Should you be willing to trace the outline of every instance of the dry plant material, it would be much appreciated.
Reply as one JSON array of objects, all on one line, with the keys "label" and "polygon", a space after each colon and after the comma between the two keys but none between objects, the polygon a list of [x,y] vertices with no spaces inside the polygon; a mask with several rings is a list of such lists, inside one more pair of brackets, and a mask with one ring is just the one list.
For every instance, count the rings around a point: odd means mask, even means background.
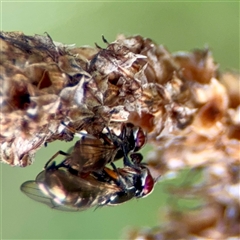
[{"label": "dry plant material", "polygon": [[[239,201],[240,129],[239,73],[219,73],[210,51],[206,49],[187,52],[170,53],[164,46],[158,45],[150,39],[139,36],[127,37],[120,35],[114,42],[108,43],[103,37],[105,47],[77,47],[54,42],[49,35],[26,36],[19,32],[0,32],[0,40],[1,54],[0,59],[1,103],[1,161],[16,166],[26,166],[31,164],[34,158],[34,154],[43,144],[57,140],[71,141],[75,132],[83,130],[96,136],[107,126],[111,128],[119,128],[121,122],[128,121],[140,126],[148,133],[148,142],[154,146],[148,158],[149,167],[156,176],[163,176],[171,172],[176,172],[187,167],[194,168],[201,168],[206,176],[204,183],[198,190],[197,194],[205,200],[205,207],[195,213],[180,213],[181,217],[174,211],[169,210],[167,227],[131,232],[129,239],[155,239],[161,235],[161,239],[192,239],[222,239],[239,236],[239,227],[240,205]],[[204,220],[204,215],[208,215],[208,221]],[[197,188],[193,186],[189,191]],[[195,222],[190,221],[194,218]]]}]

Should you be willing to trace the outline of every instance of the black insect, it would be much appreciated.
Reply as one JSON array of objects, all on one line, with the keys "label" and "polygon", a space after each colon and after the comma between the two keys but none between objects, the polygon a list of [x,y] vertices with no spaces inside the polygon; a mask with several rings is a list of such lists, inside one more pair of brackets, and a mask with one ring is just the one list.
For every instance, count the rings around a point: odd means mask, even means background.
[{"label": "black insect", "polygon": [[[120,204],[129,200],[135,197],[140,198],[147,196],[152,192],[154,185],[154,181],[147,167],[143,164],[139,163],[138,162],[134,168],[128,166],[121,168],[116,168],[112,169],[105,167],[101,173],[93,172],[83,177],[78,174],[80,173],[63,162],[57,165],[53,162],[48,162],[44,169],[36,178],[36,180],[24,182],[21,186],[21,190],[29,197],[35,200],[43,203],[55,209],[67,211],[81,211],[93,207],[107,206]],[[138,160],[142,158],[134,153],[131,157],[132,162],[136,162],[134,158]]]},{"label": "black insect", "polygon": [[64,164],[76,170],[80,173],[84,175],[90,172],[101,172],[104,167],[109,163],[113,162],[119,159],[123,158],[124,166],[129,166],[134,167],[134,164],[129,160],[128,155],[131,152],[136,152],[142,148],[146,141],[146,135],[140,127],[135,126],[131,123],[123,123],[121,129],[120,135],[117,135],[109,130],[107,133],[101,133],[98,138],[88,134],[81,137],[81,139],[76,142],[71,153],[69,154],[62,151],[58,151],[49,161],[52,161],[57,155],[61,154],[67,157],[65,158]]}]

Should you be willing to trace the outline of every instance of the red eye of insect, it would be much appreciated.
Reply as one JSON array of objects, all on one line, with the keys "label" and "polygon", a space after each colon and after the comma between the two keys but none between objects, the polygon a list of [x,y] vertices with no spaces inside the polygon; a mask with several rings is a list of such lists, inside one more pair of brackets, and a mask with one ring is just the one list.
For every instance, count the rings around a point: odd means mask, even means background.
[{"label": "red eye of insect", "polygon": [[147,195],[151,193],[153,189],[154,185],[154,181],[152,177],[149,175],[146,180],[146,184],[144,188],[144,194]]},{"label": "red eye of insect", "polygon": [[147,171],[147,175],[145,179],[144,187],[142,193],[142,197],[149,195],[152,191],[154,187],[155,182],[150,173],[148,169]]},{"label": "red eye of insect", "polygon": [[136,131],[135,141],[135,145],[134,152],[136,152],[142,148],[146,142],[146,135],[142,129],[143,128],[139,128],[137,132]]}]

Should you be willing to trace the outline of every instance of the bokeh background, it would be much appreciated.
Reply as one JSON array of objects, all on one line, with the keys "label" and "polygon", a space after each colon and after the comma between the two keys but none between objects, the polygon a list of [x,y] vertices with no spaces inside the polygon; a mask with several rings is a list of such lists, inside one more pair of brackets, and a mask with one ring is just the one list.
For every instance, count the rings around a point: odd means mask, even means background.
[{"label": "bokeh background", "polygon": [[[212,50],[215,61],[220,64],[220,70],[234,69],[239,71],[239,2],[220,2],[216,1],[206,2],[181,2],[176,1],[172,2],[150,1],[146,2],[114,1],[75,2],[67,1],[28,1],[1,1],[1,31],[21,31],[28,35],[48,33],[54,40],[65,44],[88,45],[94,46],[95,42],[104,47],[101,38],[102,33],[110,43],[120,33],[127,35],[139,34],[152,39],[157,43],[165,45],[170,52],[181,51],[188,51],[195,48],[201,48],[208,46]],[[50,209],[44,205],[33,201],[20,192],[19,187],[24,181],[32,179],[41,171],[45,163],[59,149],[66,151],[74,143],[55,142],[42,149],[37,153],[35,163],[31,166],[24,169],[0,164],[0,190],[1,195],[0,202],[0,227],[1,239],[124,239],[124,232],[131,227],[152,227],[158,224],[162,219],[162,212],[170,197],[166,191],[166,186],[175,182],[161,179],[155,188],[154,192],[147,198],[139,200],[133,200],[116,207],[105,207],[97,210],[91,209],[84,212],[73,213],[61,212]],[[181,177],[176,182],[183,182],[185,178]]]}]

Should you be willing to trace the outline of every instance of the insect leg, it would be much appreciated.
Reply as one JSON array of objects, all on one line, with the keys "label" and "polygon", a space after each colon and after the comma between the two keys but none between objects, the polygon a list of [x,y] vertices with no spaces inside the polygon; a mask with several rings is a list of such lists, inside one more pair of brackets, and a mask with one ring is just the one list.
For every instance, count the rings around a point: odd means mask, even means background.
[{"label": "insect leg", "polygon": [[47,169],[50,162],[58,156],[59,154],[65,156],[69,156],[69,154],[64,152],[60,150],[54,154],[47,162],[45,165],[44,169]]},{"label": "insect leg", "polygon": [[134,168],[135,166],[134,165],[129,158],[123,146],[122,149],[122,150],[124,154],[124,156],[123,160],[124,166],[126,166]]},{"label": "insect leg", "polygon": [[61,124],[67,128],[71,133],[75,134],[76,132],[77,131],[73,128],[69,126],[65,123],[62,121],[61,120]]},{"label": "insect leg", "polygon": [[115,172],[118,174],[119,174],[118,170],[114,163],[112,161],[110,164]]},{"label": "insect leg", "polygon": [[119,172],[117,168],[114,163],[111,162],[110,164],[112,167],[114,171],[117,175],[118,176],[115,180],[115,181],[119,187],[125,191],[126,187],[125,189],[124,179]]}]

